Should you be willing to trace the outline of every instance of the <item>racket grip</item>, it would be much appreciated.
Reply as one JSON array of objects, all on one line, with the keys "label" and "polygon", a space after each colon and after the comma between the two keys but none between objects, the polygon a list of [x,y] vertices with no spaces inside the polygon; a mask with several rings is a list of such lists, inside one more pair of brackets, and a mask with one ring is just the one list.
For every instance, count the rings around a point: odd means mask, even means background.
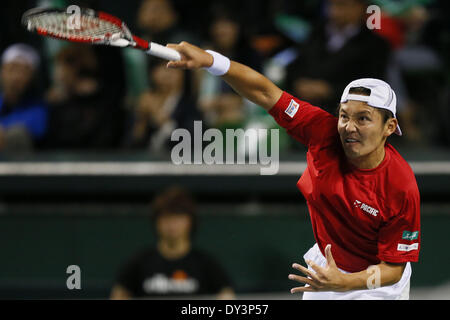
[{"label": "racket grip", "polygon": [[178,51],[175,50],[161,45],[153,42],[149,42],[149,48],[147,51],[148,54],[161,58],[168,60],[177,61],[181,60],[181,56]]}]

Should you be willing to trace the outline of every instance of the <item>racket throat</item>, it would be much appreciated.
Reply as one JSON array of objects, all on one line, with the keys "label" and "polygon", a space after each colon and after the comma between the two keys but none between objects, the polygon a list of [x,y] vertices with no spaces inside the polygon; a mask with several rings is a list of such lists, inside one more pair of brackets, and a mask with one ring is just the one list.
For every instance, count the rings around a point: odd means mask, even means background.
[{"label": "racket throat", "polygon": [[121,33],[117,33],[112,35],[107,39],[105,39],[105,42],[110,45],[112,46],[121,47],[125,47],[134,46],[134,43],[124,38],[122,34]]}]

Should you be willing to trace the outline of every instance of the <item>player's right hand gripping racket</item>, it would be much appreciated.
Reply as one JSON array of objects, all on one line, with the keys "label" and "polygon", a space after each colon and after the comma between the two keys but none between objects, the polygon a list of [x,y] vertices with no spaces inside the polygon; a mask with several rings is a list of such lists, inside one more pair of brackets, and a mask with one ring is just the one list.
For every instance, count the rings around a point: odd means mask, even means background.
[{"label": "player's right hand gripping racket", "polygon": [[79,8],[79,12],[71,13],[67,10],[61,9],[35,8],[25,12],[22,17],[22,24],[30,31],[41,35],[74,42],[107,45],[122,47],[131,47],[145,51],[149,54],[163,59],[176,61],[181,60],[181,56],[177,51],[153,42],[149,42],[134,35],[130,31],[123,21],[116,17],[106,13],[86,8]]}]

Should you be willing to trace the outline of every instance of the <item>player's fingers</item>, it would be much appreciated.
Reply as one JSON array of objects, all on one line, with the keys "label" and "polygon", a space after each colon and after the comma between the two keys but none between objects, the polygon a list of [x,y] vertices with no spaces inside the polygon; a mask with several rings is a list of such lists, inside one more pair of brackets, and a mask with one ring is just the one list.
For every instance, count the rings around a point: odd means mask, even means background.
[{"label": "player's fingers", "polygon": [[303,292],[315,292],[319,291],[309,286],[304,286],[302,287],[295,287],[290,290],[291,293],[293,294]]},{"label": "player's fingers", "polygon": [[181,61],[170,61],[167,63],[167,67],[170,68],[184,68],[184,69],[188,68],[188,62],[183,60],[179,60]]},{"label": "player's fingers", "polygon": [[318,277],[323,276],[323,268],[322,268],[314,263],[313,261],[308,260],[306,261],[309,266],[311,266],[311,267],[316,273]]},{"label": "player's fingers", "polygon": [[334,259],[332,255],[331,248],[331,244],[328,244],[325,249],[325,251],[327,262],[329,266],[336,266]]},{"label": "player's fingers", "polygon": [[177,50],[181,49],[179,45],[177,44],[170,43],[165,46],[172,49],[179,51]]},{"label": "player's fingers", "polygon": [[181,60],[185,60],[186,58],[186,52],[185,47],[178,44],[176,44],[170,43],[166,45],[166,47],[174,50],[178,52],[181,56]]},{"label": "player's fingers", "polygon": [[292,274],[289,274],[288,278],[291,280],[296,281],[298,282],[307,284],[315,288],[319,287],[318,286],[314,281],[308,278]]},{"label": "player's fingers", "polygon": [[173,49],[177,51],[181,54],[184,55],[188,54],[191,46],[189,43],[183,41],[178,44],[176,44],[170,43],[165,46],[172,49]]},{"label": "player's fingers", "polygon": [[320,282],[320,280],[317,276],[317,275],[312,272],[308,269],[299,264],[295,263],[291,266],[295,269],[299,271],[313,279],[314,281],[319,282]]}]

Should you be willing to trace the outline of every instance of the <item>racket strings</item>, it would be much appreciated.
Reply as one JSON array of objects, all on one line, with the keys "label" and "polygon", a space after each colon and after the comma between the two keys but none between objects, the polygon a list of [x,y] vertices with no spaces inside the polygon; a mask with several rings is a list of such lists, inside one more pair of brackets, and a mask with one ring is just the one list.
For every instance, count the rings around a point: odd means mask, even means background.
[{"label": "racket strings", "polygon": [[50,35],[62,38],[86,40],[100,40],[113,34],[119,33],[123,32],[121,28],[111,22],[100,19],[94,16],[88,16],[82,15],[78,21],[75,19],[68,19],[72,16],[62,13],[56,13],[50,14],[46,14],[36,15],[29,18],[28,23],[34,29],[42,31]]}]

